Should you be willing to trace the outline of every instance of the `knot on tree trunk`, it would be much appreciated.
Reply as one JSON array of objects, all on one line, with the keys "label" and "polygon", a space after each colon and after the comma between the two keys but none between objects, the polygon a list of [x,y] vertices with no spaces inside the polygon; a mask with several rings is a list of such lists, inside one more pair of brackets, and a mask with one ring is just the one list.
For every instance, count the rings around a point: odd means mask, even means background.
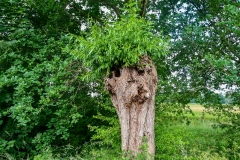
[{"label": "knot on tree trunk", "polygon": [[148,89],[147,85],[139,82],[137,83],[132,83],[128,85],[130,85],[129,88],[126,89],[125,94],[125,99],[127,100],[125,104],[127,106],[131,106],[131,103],[135,103],[139,104],[139,105],[143,103],[149,98],[151,94],[149,89]]}]

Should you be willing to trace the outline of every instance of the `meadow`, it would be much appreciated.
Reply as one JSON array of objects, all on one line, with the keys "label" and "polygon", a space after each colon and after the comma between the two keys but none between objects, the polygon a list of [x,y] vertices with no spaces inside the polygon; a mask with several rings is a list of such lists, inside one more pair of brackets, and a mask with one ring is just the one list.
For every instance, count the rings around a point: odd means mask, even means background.
[{"label": "meadow", "polygon": [[186,125],[186,122],[180,122],[178,121],[164,127],[158,125],[156,121],[156,149],[157,147],[156,154],[156,159],[165,159],[169,160],[180,159],[205,160],[220,160],[226,159],[225,157],[216,152],[220,142],[221,137],[221,133],[223,133],[223,130],[215,126],[217,117],[209,114],[204,111],[204,107],[198,104],[188,104],[193,112],[193,114],[189,113],[185,114],[190,123]]}]

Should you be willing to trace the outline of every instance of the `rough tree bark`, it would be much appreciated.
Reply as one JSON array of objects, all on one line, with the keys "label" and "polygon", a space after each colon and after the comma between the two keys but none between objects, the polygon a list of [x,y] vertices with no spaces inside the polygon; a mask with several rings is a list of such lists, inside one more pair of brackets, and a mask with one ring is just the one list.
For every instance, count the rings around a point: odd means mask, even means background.
[{"label": "rough tree bark", "polygon": [[109,91],[111,98],[113,104],[116,109],[118,116],[120,120],[121,129],[122,149],[124,151],[131,151],[135,155],[140,152],[139,148],[142,144],[143,137],[146,137],[148,146],[148,153],[155,154],[155,144],[154,137],[155,139],[154,130],[155,110],[154,108],[155,94],[157,87],[157,72],[155,66],[152,61],[150,57],[145,55],[140,58],[140,62],[136,66],[130,67],[121,68],[113,67],[109,76],[105,78],[105,88]]}]

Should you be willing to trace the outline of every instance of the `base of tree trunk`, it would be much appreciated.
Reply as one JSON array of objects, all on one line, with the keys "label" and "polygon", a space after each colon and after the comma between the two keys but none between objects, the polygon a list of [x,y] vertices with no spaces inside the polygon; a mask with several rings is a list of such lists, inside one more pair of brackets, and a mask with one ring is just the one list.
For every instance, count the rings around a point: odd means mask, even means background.
[{"label": "base of tree trunk", "polygon": [[113,104],[116,109],[120,122],[121,128],[122,150],[127,152],[130,151],[135,155],[139,152],[141,152],[140,147],[143,142],[143,138],[146,138],[146,142],[148,146],[148,153],[155,154],[154,129],[155,111],[154,107],[155,95],[157,87],[157,74],[155,66],[152,61],[150,57],[144,55],[141,57],[140,61],[137,66],[131,67],[119,68],[113,67],[115,68],[111,70],[111,74],[105,78],[105,88],[109,91],[111,98]]}]

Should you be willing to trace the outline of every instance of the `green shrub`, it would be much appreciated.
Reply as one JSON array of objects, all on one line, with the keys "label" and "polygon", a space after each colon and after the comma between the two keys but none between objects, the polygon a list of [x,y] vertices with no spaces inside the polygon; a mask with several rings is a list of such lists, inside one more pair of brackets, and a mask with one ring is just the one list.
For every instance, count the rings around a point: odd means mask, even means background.
[{"label": "green shrub", "polygon": [[189,143],[188,138],[190,138],[192,136],[190,132],[186,132],[186,129],[172,126],[166,126],[162,125],[160,126],[156,126],[155,132],[156,136],[156,159],[183,159],[183,158],[188,156],[188,149]]},{"label": "green shrub", "polygon": [[76,147],[90,140],[91,133],[86,125],[95,123],[91,116],[97,112],[97,105],[90,94],[94,88],[90,84],[79,80],[79,76],[85,71],[81,66],[81,62],[77,60],[71,55],[61,50],[66,44],[71,43],[68,36],[58,36],[54,37],[47,35],[43,35],[40,30],[32,28],[29,21],[25,20],[21,27],[8,34],[8,38],[0,42],[0,107],[0,154],[8,153],[17,159],[31,157],[43,148],[53,145],[65,145],[70,143]]}]

